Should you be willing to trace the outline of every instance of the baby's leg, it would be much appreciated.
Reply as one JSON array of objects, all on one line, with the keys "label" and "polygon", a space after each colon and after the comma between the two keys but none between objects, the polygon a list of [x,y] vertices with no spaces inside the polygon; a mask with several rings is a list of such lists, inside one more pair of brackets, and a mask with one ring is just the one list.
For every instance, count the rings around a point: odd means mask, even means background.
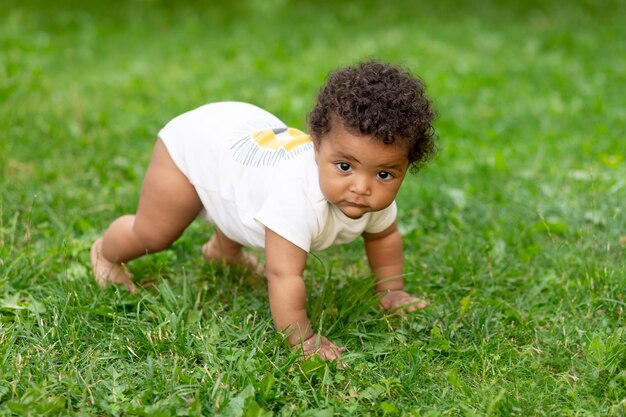
[{"label": "baby's leg", "polygon": [[243,252],[243,246],[227,237],[220,229],[216,227],[216,232],[212,237],[202,248],[203,255],[208,262],[225,262],[230,265],[241,265],[258,275],[262,275],[264,271],[263,265],[258,260],[255,256],[249,253]]},{"label": "baby's leg", "polygon": [[91,251],[91,261],[95,278],[99,285],[103,287],[110,283],[117,283],[126,285],[130,292],[134,292],[135,288],[123,264],[140,256],[166,249],[176,240],[196,217],[203,206],[194,187],[174,163],[162,141],[157,139],[149,166],[143,182],[136,215],[128,215],[120,217],[111,224],[101,239],[96,240]]}]

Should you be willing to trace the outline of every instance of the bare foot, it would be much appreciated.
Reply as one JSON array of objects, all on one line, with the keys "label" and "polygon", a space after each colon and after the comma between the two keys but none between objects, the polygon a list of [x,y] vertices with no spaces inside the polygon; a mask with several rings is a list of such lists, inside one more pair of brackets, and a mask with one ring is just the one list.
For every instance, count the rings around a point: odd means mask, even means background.
[{"label": "bare foot", "polygon": [[125,266],[125,265],[113,263],[104,258],[101,253],[102,242],[102,238],[98,238],[91,247],[90,255],[90,259],[92,267],[92,272],[97,283],[101,288],[105,288],[111,284],[121,284],[125,286],[131,294],[136,292],[136,287],[132,280],[131,276]]},{"label": "bare foot", "polygon": [[220,245],[215,235],[207,242],[202,246],[202,254],[207,261],[216,263],[225,262],[231,266],[239,265],[250,271],[257,276],[263,275],[264,271],[263,265],[259,262],[257,257],[252,254],[238,250],[232,254],[225,254]]}]

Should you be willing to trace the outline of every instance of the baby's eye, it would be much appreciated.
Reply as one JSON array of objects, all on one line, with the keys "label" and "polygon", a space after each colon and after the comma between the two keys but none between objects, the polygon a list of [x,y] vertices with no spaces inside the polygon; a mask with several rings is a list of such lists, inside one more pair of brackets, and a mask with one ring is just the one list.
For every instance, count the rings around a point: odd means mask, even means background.
[{"label": "baby's eye", "polygon": [[351,172],[352,169],[350,164],[343,162],[341,162],[336,164],[337,169],[341,171],[342,172]]},{"label": "baby's eye", "polygon": [[378,178],[384,181],[389,180],[393,178],[393,176],[391,173],[384,171],[382,171],[377,174],[377,176]]}]

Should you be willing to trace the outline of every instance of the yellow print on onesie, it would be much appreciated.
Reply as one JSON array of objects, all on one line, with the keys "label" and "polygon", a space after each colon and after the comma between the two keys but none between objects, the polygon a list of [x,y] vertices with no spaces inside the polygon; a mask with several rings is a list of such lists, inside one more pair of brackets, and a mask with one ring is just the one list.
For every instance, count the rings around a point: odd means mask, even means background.
[{"label": "yellow print on onesie", "polygon": [[274,128],[257,130],[234,142],[231,149],[236,160],[246,166],[272,166],[283,160],[292,158],[311,148],[313,144],[310,136],[299,130],[294,128],[284,127],[276,127]]}]

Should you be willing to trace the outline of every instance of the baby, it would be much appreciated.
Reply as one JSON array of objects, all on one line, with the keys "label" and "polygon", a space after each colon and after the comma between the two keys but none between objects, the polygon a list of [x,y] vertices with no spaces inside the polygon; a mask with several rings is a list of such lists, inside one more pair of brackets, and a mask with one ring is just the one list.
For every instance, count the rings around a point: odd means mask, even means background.
[{"label": "baby", "polygon": [[287,126],[272,114],[253,105],[239,102],[223,102],[208,104],[174,118],[160,131],[142,187],[136,214],[119,217],[91,247],[91,264],[98,285],[123,284],[132,292],[137,290],[124,264],[140,256],[167,249],[197,216],[204,217],[215,226],[215,234],[201,249],[208,261],[243,264],[262,274],[262,266],[252,254],[241,250],[246,247],[264,250],[271,315],[277,330],[284,333],[293,347],[301,348],[305,355],[318,354],[326,360],[339,359],[346,350],[314,332],[306,313],[306,288],[302,277],[308,253],[363,237],[369,265],[374,275],[381,308],[403,314],[424,307],[428,304],[404,291],[402,239],[396,224],[397,207],[394,200],[409,168],[416,169],[434,154],[433,109],[420,81],[401,69],[386,63],[368,61],[332,72],[308,117],[309,135]]}]

